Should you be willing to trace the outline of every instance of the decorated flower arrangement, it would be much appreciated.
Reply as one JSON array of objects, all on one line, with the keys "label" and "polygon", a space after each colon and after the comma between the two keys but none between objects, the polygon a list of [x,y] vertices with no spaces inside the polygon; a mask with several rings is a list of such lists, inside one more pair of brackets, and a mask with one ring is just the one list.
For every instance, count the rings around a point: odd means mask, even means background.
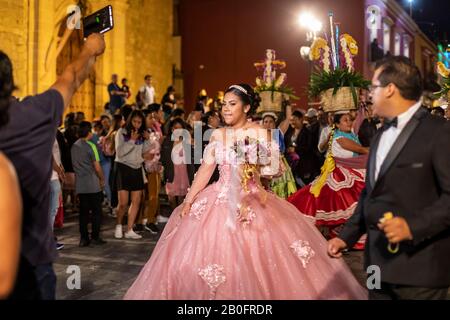
[{"label": "decorated flower arrangement", "polygon": [[270,151],[266,144],[254,138],[247,137],[243,140],[240,140],[234,143],[232,149],[235,153],[237,159],[239,163],[245,163],[259,165],[266,165],[269,161]]},{"label": "decorated flower arrangement", "polygon": [[[353,109],[357,108],[358,102],[358,96],[357,89],[361,88],[368,89],[370,82],[364,79],[363,76],[356,72],[354,66],[354,58],[358,53],[358,48],[357,43],[351,35],[347,34],[339,35],[339,24],[333,23],[333,14],[330,12],[330,26],[331,36],[330,40],[325,32],[325,38],[317,37],[314,41],[310,49],[309,59],[315,63],[316,70],[311,77],[308,93],[311,98],[322,97],[322,104],[324,104],[324,109],[331,111],[336,108],[345,109]],[[338,93],[342,95],[346,93],[346,97],[336,100],[335,97]],[[334,105],[339,103],[339,106]]]},{"label": "decorated flower arrangement", "polygon": [[[295,93],[292,88],[288,87],[286,84],[287,77],[286,73],[281,73],[277,76],[277,70],[283,70],[286,66],[286,62],[282,60],[277,60],[275,50],[271,49],[266,49],[266,60],[254,63],[254,65],[258,70],[263,71],[262,77],[257,77],[255,91],[260,94],[264,92],[271,92],[271,102],[273,103],[275,99],[274,94],[277,92],[286,95],[285,99],[298,99],[295,95]],[[264,97],[263,99],[263,105],[264,103]]]},{"label": "decorated flower arrangement", "polygon": [[271,153],[269,149],[266,144],[254,138],[247,137],[243,140],[239,140],[233,145],[232,149],[236,155],[236,159],[239,164],[242,164],[243,168],[241,183],[243,188],[246,192],[249,192],[248,182],[252,180],[259,171],[259,168],[262,166],[268,165],[270,162]]},{"label": "decorated flower arrangement", "polygon": [[438,62],[437,65],[437,70],[440,76],[442,76],[442,87],[440,91],[435,94],[439,97],[443,97],[449,101],[450,101],[450,69],[446,68],[446,67],[442,62]]}]

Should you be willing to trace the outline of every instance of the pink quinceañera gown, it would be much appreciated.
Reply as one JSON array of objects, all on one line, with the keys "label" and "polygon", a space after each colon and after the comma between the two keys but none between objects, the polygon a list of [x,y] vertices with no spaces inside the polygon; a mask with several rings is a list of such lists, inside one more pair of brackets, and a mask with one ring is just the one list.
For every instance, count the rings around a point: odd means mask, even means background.
[{"label": "pink quincea\u00f1era gown", "polygon": [[[219,141],[209,143],[206,151],[213,155],[214,161],[204,161],[199,170],[187,198],[195,199],[188,214],[181,219],[181,206],[174,210],[149,260],[125,295],[124,299],[174,299],[179,300],[204,299],[237,300],[250,299],[254,300],[297,299],[367,299],[367,292],[357,281],[343,260],[330,258],[327,253],[327,242],[314,225],[314,219],[300,214],[292,204],[263,189],[257,179],[253,179],[247,184],[248,190],[244,189],[239,173],[242,166],[231,160],[234,151]],[[220,181],[205,188],[215,168],[219,163]]]}]

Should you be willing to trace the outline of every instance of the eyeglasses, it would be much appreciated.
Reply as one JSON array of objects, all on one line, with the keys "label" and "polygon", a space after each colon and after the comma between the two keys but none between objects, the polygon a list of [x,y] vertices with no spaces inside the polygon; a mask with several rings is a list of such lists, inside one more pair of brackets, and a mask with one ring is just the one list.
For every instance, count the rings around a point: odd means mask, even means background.
[{"label": "eyeglasses", "polygon": [[369,91],[372,92],[377,88],[381,87],[382,88],[388,86],[386,85],[387,86],[379,85],[369,85],[368,88]]}]

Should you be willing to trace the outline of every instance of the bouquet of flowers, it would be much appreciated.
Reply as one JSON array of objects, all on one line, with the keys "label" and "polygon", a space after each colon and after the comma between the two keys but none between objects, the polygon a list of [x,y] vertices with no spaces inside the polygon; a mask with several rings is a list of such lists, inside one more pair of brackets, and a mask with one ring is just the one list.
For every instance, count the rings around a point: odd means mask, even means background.
[{"label": "bouquet of flowers", "polygon": [[248,183],[250,181],[258,174],[261,167],[269,164],[270,162],[271,153],[266,143],[263,143],[257,139],[248,137],[244,138],[246,139],[235,142],[232,148],[236,156],[237,163],[242,164],[243,166],[243,173],[242,177],[241,182],[243,188],[247,193],[249,192]]}]

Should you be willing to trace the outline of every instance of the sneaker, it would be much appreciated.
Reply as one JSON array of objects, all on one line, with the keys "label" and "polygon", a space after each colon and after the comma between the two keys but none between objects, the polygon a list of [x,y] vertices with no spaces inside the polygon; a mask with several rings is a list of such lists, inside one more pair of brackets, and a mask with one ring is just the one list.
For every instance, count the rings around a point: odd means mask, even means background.
[{"label": "sneaker", "polygon": [[149,223],[145,225],[145,230],[149,231],[152,234],[158,234],[159,230],[160,231],[157,226],[153,223]]},{"label": "sneaker", "polygon": [[97,245],[103,245],[107,243],[106,241],[101,238],[96,238],[98,239],[92,239],[91,242],[92,244]]},{"label": "sneaker", "polygon": [[79,245],[79,247],[88,247],[90,245],[90,241],[86,239],[81,239]]},{"label": "sneaker", "polygon": [[126,239],[135,239],[133,240],[141,239],[142,237],[142,236],[137,234],[132,230],[125,232],[125,234],[124,235]]},{"label": "sneaker", "polygon": [[123,235],[122,225],[116,225],[115,232],[114,236],[116,237],[114,238],[120,239],[124,236]]},{"label": "sneaker", "polygon": [[157,218],[157,222],[160,223],[167,223],[169,219],[170,218],[165,217],[161,215],[158,215]]},{"label": "sneaker", "polygon": [[64,244],[60,243],[56,243],[56,250],[60,250],[64,248]]}]

